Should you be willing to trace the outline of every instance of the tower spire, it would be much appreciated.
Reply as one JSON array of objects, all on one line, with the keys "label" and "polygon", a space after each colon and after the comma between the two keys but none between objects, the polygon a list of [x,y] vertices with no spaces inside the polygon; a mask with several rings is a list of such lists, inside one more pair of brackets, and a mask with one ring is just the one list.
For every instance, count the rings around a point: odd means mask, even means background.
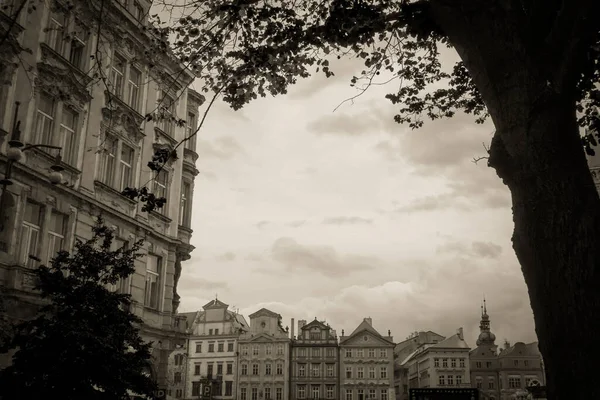
[{"label": "tower spire", "polygon": [[490,345],[495,346],[495,335],[491,332],[490,327],[490,321],[489,316],[487,313],[487,307],[485,295],[483,297],[483,301],[481,305],[481,312],[482,310],[480,325],[480,334],[476,342],[478,346],[481,345]]}]

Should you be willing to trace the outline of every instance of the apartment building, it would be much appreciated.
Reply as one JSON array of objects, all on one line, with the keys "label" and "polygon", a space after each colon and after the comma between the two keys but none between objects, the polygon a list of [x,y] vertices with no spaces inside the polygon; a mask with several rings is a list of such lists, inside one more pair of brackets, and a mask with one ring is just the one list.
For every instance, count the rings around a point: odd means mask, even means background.
[{"label": "apartment building", "polygon": [[250,320],[250,330],[239,337],[239,343],[238,394],[237,399],[242,400],[289,400],[289,352],[290,346],[289,329],[283,329],[281,315],[267,309],[263,308],[249,316]]},{"label": "apartment building", "polygon": [[291,346],[290,377],[290,400],[315,399],[339,399],[339,351],[337,334],[327,323],[316,319],[308,323],[304,320],[298,320],[298,337],[292,339]]},{"label": "apartment building", "polygon": [[203,310],[179,315],[187,317],[188,327],[188,333],[186,360],[187,370],[184,383],[185,389],[183,395],[185,399],[196,399],[207,392],[201,392],[202,388],[209,386],[211,398],[225,400],[235,398],[238,372],[238,343],[239,337],[249,330],[249,325],[243,316],[234,311],[228,309],[228,305],[219,300],[215,299],[203,306]]},{"label": "apartment building", "polygon": [[371,317],[364,319],[350,335],[344,336],[343,329],[340,339],[340,399],[347,400],[395,400],[393,375],[394,365],[394,343],[390,332],[384,337],[373,327]]},{"label": "apartment building", "polygon": [[[151,61],[145,50],[151,48],[152,38],[146,26],[150,0],[103,1],[101,29],[90,29],[94,24],[81,18],[95,13],[79,12],[81,7],[96,7],[100,1],[75,2],[71,8],[58,1],[38,2],[37,8],[17,13],[21,1],[5,0],[0,9],[0,27],[5,31],[11,25],[11,33],[3,44],[0,66],[0,172],[4,176],[9,160],[13,163],[9,185],[3,185],[0,212],[0,284],[4,290],[10,317],[16,320],[31,319],[42,302],[33,289],[33,270],[41,263],[47,263],[58,250],[71,250],[76,239],[89,239],[96,216],[100,215],[115,232],[115,246],[123,246],[143,238],[145,242],[142,257],[137,260],[135,274],[112,289],[131,294],[133,301],[132,311],[142,319],[141,336],[153,343],[154,368],[150,372],[162,386],[167,382],[169,353],[184,340],[174,317],[179,303],[177,285],[183,262],[190,257],[192,203],[197,157],[194,140],[187,141],[156,178],[146,166],[157,149],[172,150],[196,125],[201,96],[186,87],[195,77],[164,54],[154,54]],[[140,205],[120,193],[127,187],[140,187],[145,185],[156,195],[168,199],[165,208],[143,213]],[[152,112],[170,117],[156,123],[145,117]],[[187,119],[187,126],[175,123]]]}]

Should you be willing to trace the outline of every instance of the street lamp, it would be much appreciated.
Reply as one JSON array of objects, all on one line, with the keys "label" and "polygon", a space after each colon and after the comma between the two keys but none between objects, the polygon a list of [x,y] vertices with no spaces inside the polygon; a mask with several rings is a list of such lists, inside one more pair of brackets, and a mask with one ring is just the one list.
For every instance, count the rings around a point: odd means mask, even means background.
[{"label": "street lamp", "polygon": [[5,225],[4,223],[6,219],[4,215],[6,195],[6,188],[14,183],[11,179],[13,165],[21,160],[24,152],[37,148],[43,148],[60,150],[58,154],[55,158],[54,164],[50,167],[51,172],[48,176],[50,183],[54,185],[58,184],[62,182],[62,172],[64,169],[61,165],[61,158],[60,151],[63,147],[43,144],[33,144],[25,146],[20,140],[20,127],[21,121],[17,120],[20,104],[17,100],[15,111],[11,138],[8,143],[8,148],[6,152],[7,161],[4,173],[4,177],[0,181],[2,188],[2,193],[0,201],[0,232],[4,230]]}]

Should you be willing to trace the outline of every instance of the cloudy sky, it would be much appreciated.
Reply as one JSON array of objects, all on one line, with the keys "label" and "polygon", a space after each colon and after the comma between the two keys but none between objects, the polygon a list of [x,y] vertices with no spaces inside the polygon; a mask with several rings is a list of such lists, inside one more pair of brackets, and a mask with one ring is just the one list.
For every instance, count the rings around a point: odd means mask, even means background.
[{"label": "cloudy sky", "polygon": [[[396,341],[404,340],[414,330],[432,330],[447,337],[463,326],[468,344],[474,346],[479,324],[481,299],[485,294],[497,342],[535,341],[532,315],[521,271],[511,246],[512,220],[509,192],[485,162],[473,163],[473,158],[483,156],[493,130],[492,124],[476,125],[472,117],[461,115],[449,120],[427,124],[416,132],[392,122],[395,109],[383,96],[395,86],[375,86],[352,103],[347,102],[334,112],[334,108],[357,92],[349,86],[350,77],[361,70],[360,62],[346,61],[332,65],[336,76],[328,79],[319,75],[293,86],[286,97],[260,99],[236,113],[220,102],[211,111],[198,139],[199,171],[195,184],[192,244],[196,247],[191,259],[185,263],[178,289],[182,297],[181,312],[199,309],[218,294],[218,298],[247,315],[264,306],[283,315],[285,327],[291,319],[324,319],[338,331],[351,332],[364,317],[371,316],[375,327],[383,333],[390,329]],[[455,56],[446,53],[446,61]]]}]

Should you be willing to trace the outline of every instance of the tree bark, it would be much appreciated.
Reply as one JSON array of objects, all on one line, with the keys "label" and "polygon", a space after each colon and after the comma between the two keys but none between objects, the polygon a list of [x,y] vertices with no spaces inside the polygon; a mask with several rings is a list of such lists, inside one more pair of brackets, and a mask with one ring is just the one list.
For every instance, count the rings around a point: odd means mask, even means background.
[{"label": "tree bark", "polygon": [[[513,247],[520,263],[528,289],[540,348],[546,367],[548,400],[600,399],[600,387],[595,380],[595,366],[600,353],[595,348],[600,322],[600,199],[589,171],[576,120],[574,89],[562,84],[560,88],[553,87],[555,82],[568,82],[560,79],[562,74],[573,75],[575,66],[569,66],[562,62],[554,68],[544,60],[531,57],[531,41],[518,29],[519,17],[501,1],[457,0],[451,2],[433,0],[432,14],[459,53],[484,99],[496,128],[490,151],[489,163],[512,192],[514,224]],[[576,43],[579,37],[568,43]]]}]

